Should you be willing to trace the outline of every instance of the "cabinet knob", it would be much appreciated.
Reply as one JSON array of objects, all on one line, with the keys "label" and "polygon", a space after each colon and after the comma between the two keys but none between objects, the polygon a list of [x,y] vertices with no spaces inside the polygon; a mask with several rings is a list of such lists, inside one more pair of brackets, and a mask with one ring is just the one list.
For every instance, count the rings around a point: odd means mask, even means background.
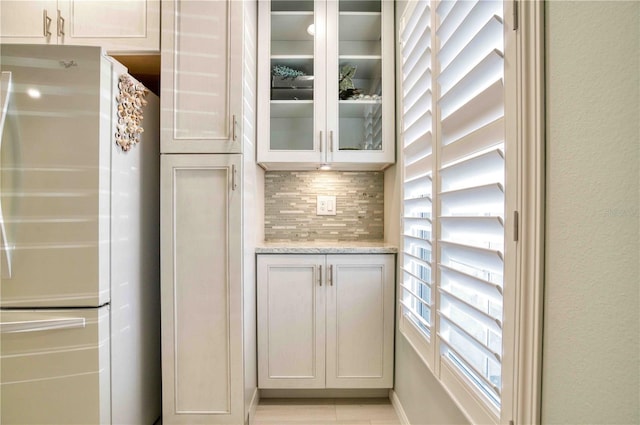
[{"label": "cabinet knob", "polygon": [[322,265],[319,265],[319,286],[322,286]]}]

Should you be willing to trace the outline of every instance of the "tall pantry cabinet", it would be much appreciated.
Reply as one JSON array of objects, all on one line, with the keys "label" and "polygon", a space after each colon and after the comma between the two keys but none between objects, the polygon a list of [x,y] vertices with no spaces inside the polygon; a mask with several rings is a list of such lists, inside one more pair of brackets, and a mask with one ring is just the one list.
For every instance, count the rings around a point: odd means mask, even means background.
[{"label": "tall pantry cabinet", "polygon": [[255,2],[231,0],[166,0],[162,2],[161,149],[161,265],[163,405],[163,424],[245,424],[257,400],[255,365],[255,268],[243,260],[243,251],[252,248],[256,226],[248,220],[245,205],[254,202],[256,173],[253,154],[255,135],[255,57],[257,14]]}]

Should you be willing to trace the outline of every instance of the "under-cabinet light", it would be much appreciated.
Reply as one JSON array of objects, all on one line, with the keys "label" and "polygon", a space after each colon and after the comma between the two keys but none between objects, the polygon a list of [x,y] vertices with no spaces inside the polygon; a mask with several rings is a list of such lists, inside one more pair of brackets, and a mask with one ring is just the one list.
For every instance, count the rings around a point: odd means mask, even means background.
[{"label": "under-cabinet light", "polygon": [[316,35],[315,34],[315,26],[312,22],[307,28],[307,33],[312,36]]},{"label": "under-cabinet light", "polygon": [[38,89],[34,88],[31,88],[27,89],[27,95],[32,98],[37,99],[38,99],[41,97],[41,93]]},{"label": "under-cabinet light", "polygon": [[327,170],[331,170],[331,166],[328,164],[321,164],[321,167],[320,165],[319,170],[323,170],[323,171]]}]

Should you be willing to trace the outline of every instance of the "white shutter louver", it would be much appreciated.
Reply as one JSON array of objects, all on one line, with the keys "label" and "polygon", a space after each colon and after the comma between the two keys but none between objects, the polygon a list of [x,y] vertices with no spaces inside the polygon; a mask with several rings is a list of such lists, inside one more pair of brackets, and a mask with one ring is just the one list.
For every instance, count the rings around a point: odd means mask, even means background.
[{"label": "white shutter louver", "polygon": [[438,106],[441,119],[441,132],[438,139],[442,148],[438,163],[439,182],[438,195],[440,216],[437,221],[439,228],[438,282],[439,350],[442,360],[457,370],[495,406],[500,408],[502,343],[502,295],[504,264],[505,161],[504,156],[504,81],[502,1],[483,0],[479,1],[448,1],[437,11],[440,25],[437,29],[440,50],[437,55],[440,68]]},{"label": "white shutter louver", "polygon": [[430,11],[429,2],[416,2],[414,13],[401,31],[402,49],[403,118],[402,132],[404,165],[403,182],[403,224],[401,293],[400,300],[403,315],[420,329],[427,340],[431,340],[433,321],[432,259],[432,163],[432,105],[431,42]]}]

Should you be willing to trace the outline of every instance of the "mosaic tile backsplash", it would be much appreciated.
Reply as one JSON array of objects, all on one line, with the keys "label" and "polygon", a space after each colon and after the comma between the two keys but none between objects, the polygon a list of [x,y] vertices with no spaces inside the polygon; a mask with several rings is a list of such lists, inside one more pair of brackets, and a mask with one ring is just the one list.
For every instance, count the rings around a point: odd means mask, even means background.
[{"label": "mosaic tile backsplash", "polygon": [[[265,173],[265,240],[270,242],[293,241],[357,241],[384,240],[384,172],[292,171],[270,171]],[[316,199],[317,195],[336,195],[336,216],[316,216]]]}]

